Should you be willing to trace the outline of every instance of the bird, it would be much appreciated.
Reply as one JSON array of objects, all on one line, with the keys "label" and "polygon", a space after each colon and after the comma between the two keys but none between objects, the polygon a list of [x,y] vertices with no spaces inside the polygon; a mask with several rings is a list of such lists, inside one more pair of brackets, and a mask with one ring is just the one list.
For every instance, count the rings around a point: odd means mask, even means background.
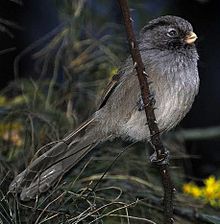
[{"label": "bird", "polygon": [[[139,141],[150,141],[150,132],[146,121],[146,117],[138,79],[131,57],[128,56],[108,85],[102,95],[100,104],[93,115],[76,129],[50,148],[43,154],[31,162],[24,171],[17,175],[11,183],[9,187],[10,192],[20,194],[20,199],[25,201],[33,199],[38,195],[46,191],[50,188],[78,163],[93,149],[102,142],[120,137],[124,140]],[[180,17],[171,15],[164,15],[149,21],[141,30],[138,37],[138,45],[148,78],[150,91],[154,99],[155,114],[161,135],[174,127],[183,119],[190,109],[199,90],[199,85],[198,62],[199,58],[195,44],[197,37],[191,24],[186,20]]]}]

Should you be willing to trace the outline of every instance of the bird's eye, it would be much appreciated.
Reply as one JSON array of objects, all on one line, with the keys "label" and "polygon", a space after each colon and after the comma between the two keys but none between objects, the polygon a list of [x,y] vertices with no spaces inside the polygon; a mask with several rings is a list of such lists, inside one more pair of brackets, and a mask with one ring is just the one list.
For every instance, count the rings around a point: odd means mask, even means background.
[{"label": "bird's eye", "polygon": [[178,34],[177,30],[172,28],[168,30],[167,35],[167,36],[172,37],[176,37]]}]

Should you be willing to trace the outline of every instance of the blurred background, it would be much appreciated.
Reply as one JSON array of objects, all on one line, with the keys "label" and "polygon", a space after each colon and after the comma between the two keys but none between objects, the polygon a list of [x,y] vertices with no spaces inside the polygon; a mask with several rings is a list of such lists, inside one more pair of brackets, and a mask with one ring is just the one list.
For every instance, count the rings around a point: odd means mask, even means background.
[{"label": "blurred background", "polygon": [[[0,68],[1,74],[0,91],[0,139],[1,149],[0,154],[1,168],[1,174],[4,179],[1,184],[3,195],[7,194],[7,187],[14,175],[23,170],[27,165],[37,150],[46,143],[63,138],[64,134],[75,128],[90,115],[94,112],[103,89],[113,75],[117,73],[117,69],[129,53],[120,10],[116,0],[102,1],[104,0],[0,0]],[[220,159],[220,96],[219,92],[220,74],[220,21],[219,17],[220,1],[214,0],[140,0],[138,1],[129,1],[135,29],[137,33],[149,20],[159,16],[168,14],[180,16],[191,22],[198,37],[197,47],[200,56],[199,71],[201,81],[200,90],[192,109],[186,117],[174,131],[164,137],[165,144],[171,151],[172,167],[175,183],[180,191],[191,194],[194,198],[201,199],[202,206],[220,207]],[[158,201],[154,198],[161,195],[155,193],[153,198],[148,195],[152,188],[146,192],[143,187],[149,183],[156,186],[160,184],[155,170],[146,163],[147,159],[145,145],[141,143],[134,145],[117,140],[100,146],[95,154],[92,154],[92,159],[87,158],[81,166],[73,171],[70,176],[76,178],[70,188],[73,192],[82,191],[89,181],[100,181],[102,198],[111,197],[119,198],[123,195],[123,200],[135,200],[139,198],[147,199],[133,212],[133,216],[146,217],[146,207],[151,210],[147,212],[149,218],[156,221],[162,215],[147,205],[158,206]],[[9,220],[18,220],[17,210],[26,215],[29,211],[22,208],[12,210],[12,204],[16,204],[18,199],[14,200],[8,199],[6,204],[14,217]],[[110,169],[109,167],[116,156],[125,148],[131,149]],[[42,221],[44,216],[35,211],[32,218],[22,217],[27,223],[31,223],[38,217],[37,221]],[[130,223],[123,220],[123,213],[119,219],[113,216],[103,223]],[[110,171],[110,177],[104,182],[100,180],[101,172]],[[81,214],[85,209],[86,205],[85,198],[81,197]],[[211,182],[211,198],[204,193]],[[137,195],[133,193],[142,180],[146,182],[139,188]],[[95,217],[89,216],[84,219],[85,223],[90,223]],[[181,216],[176,219],[182,224],[190,221],[182,220]],[[129,181],[129,177],[135,178],[137,186]],[[67,208],[59,209],[54,205],[61,214]],[[120,179],[119,186],[113,185]],[[74,210],[74,217],[80,215]],[[132,223],[142,223],[134,219]],[[114,191],[122,192],[117,195]],[[37,206],[45,206],[43,203]],[[69,203],[68,199],[65,204]]]}]

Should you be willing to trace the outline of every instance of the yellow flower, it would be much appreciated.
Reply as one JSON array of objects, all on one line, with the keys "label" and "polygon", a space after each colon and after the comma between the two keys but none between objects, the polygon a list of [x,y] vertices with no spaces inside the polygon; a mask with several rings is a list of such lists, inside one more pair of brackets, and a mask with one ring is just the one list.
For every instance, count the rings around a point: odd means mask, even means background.
[{"label": "yellow flower", "polygon": [[218,195],[219,197],[220,191],[220,181],[217,181],[215,177],[214,176],[210,176],[210,177],[204,180],[205,187],[204,188],[204,194],[206,199],[210,200],[215,199],[216,199]]},{"label": "yellow flower", "polygon": [[202,193],[202,190],[192,182],[191,182],[187,184],[184,184],[183,189],[184,193],[186,193],[191,195],[196,198],[200,197]]},{"label": "yellow flower", "polygon": [[192,196],[196,197],[194,198],[199,198],[202,194],[202,190],[197,186],[193,187],[191,192]]},{"label": "yellow flower", "polygon": [[206,179],[204,181],[205,186],[209,187],[216,183],[216,178],[213,176],[211,176]]},{"label": "yellow flower", "polygon": [[191,195],[196,198],[200,198],[204,200],[212,206],[216,207],[220,207],[220,180],[218,180],[213,176],[211,176],[209,177],[203,181],[204,185],[205,186],[199,187],[194,183],[193,182],[187,183],[183,185],[183,192],[187,194]]}]

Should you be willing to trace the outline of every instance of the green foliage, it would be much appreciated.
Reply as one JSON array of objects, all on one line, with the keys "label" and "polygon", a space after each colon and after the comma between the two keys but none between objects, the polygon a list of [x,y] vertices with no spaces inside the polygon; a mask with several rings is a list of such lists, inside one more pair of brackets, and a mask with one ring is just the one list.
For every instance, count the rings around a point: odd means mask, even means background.
[{"label": "green foliage", "polygon": [[[8,187],[14,175],[23,170],[34,156],[38,149],[42,153],[47,147],[40,148],[46,144],[60,139],[68,132],[72,130],[95,111],[97,99],[106,83],[116,71],[117,66],[124,56],[124,42],[120,38],[120,27],[109,23],[110,17],[93,12],[87,1],[79,0],[56,1],[63,24],[45,37],[30,46],[15,59],[15,80],[0,93],[0,187],[2,192],[0,200],[0,222],[7,223],[77,223],[103,223],[107,224],[128,223],[162,223],[163,214],[161,209],[162,191],[157,170],[148,163],[149,147],[142,143],[123,143],[119,141],[104,144],[98,147],[97,151],[70,172],[66,177],[47,193],[30,202],[21,202],[17,195],[8,194]],[[204,202],[186,196],[178,193],[176,199],[177,214],[175,218],[177,223],[185,224],[193,223],[189,220],[194,218],[194,212],[189,213],[189,218],[186,217],[188,206],[192,210],[198,210],[199,224],[205,221],[201,208],[206,208]],[[167,146],[172,150],[176,147],[175,156],[172,161],[172,173],[174,177],[176,186],[180,190],[185,177],[182,167],[182,160],[184,153],[184,145],[178,140],[165,138]],[[19,79],[19,63],[23,56],[31,53],[36,64],[28,79]],[[110,1],[100,1],[100,6],[107,7]],[[105,31],[111,29],[112,35]],[[215,213],[211,209],[210,214]]]}]

